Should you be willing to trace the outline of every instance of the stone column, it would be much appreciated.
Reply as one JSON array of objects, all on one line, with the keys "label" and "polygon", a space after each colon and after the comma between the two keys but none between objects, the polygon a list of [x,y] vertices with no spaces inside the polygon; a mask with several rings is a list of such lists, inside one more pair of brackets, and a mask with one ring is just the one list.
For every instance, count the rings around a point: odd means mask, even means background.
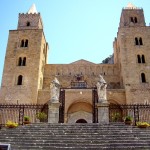
[{"label": "stone column", "polygon": [[107,103],[97,103],[96,105],[98,109],[98,123],[103,124],[109,124],[109,104]]},{"label": "stone column", "polygon": [[58,102],[53,103],[55,102],[50,102],[49,105],[48,120],[48,123],[59,123],[59,108],[60,104],[58,100]]}]

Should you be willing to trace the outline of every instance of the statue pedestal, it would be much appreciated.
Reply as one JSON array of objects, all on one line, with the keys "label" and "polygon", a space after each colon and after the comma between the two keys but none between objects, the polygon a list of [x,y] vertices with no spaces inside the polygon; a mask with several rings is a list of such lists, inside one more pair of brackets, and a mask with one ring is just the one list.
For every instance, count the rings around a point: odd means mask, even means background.
[{"label": "statue pedestal", "polygon": [[59,123],[59,108],[60,104],[59,101],[54,102],[56,103],[52,102],[50,102],[49,105],[48,119],[48,123]]},{"label": "statue pedestal", "polygon": [[104,103],[97,103],[96,106],[98,109],[98,123],[103,124],[109,124],[109,106],[108,102]]}]

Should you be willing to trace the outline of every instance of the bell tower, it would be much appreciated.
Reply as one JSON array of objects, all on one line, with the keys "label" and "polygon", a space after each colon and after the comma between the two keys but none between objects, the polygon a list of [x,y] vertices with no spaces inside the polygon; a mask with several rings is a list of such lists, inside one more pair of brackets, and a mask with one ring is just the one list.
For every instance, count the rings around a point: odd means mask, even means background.
[{"label": "bell tower", "polygon": [[150,46],[150,27],[145,25],[145,20],[143,10],[142,8],[139,8],[130,3],[129,2],[128,6],[123,9],[121,14],[117,37],[114,42],[114,51],[117,55],[116,63],[117,63],[120,69],[120,79],[124,88],[125,88],[126,96],[126,103],[132,104],[130,103],[145,103],[149,101],[150,103],[149,97],[150,91],[149,93],[150,84],[149,86],[150,80],[150,69],[148,69],[150,65],[150,50],[149,52]]},{"label": "bell tower", "polygon": [[40,13],[38,13],[34,4],[33,4],[29,10],[26,14],[23,13],[19,15],[18,25],[17,30],[10,30],[8,40],[6,53],[3,73],[0,97],[0,102],[3,103],[37,103],[38,91],[40,89],[42,89],[43,79],[44,67],[47,62],[48,44],[46,41],[44,34],[43,27],[42,19]]},{"label": "bell tower", "polygon": [[132,4],[130,3],[127,5],[128,6],[123,9],[122,10],[120,21],[120,25],[118,26],[123,27],[132,27],[132,26],[136,27],[136,26],[140,27],[145,26],[145,20],[143,10],[144,9],[138,8]]}]

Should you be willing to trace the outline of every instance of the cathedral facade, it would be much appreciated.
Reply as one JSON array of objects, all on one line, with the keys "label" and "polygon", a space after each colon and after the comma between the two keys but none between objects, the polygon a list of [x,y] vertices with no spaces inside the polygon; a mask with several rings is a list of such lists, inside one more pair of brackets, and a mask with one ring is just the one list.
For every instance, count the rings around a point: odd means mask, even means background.
[{"label": "cathedral facade", "polygon": [[61,90],[65,90],[65,99],[64,108],[65,119],[69,122],[83,118],[88,122],[92,122],[92,91],[95,87],[100,75],[102,75],[107,83],[107,101],[111,104],[141,104],[150,103],[150,31],[150,27],[146,26],[143,9],[134,6],[130,4],[122,10],[117,36],[113,43],[113,63],[107,64],[96,64],[82,59],[68,64],[48,64],[47,61],[49,47],[44,34],[43,25],[40,13],[37,12],[34,4],[26,14],[19,14],[18,26],[16,30],[10,30],[7,47],[0,94],[0,103],[29,104],[33,103],[36,104],[44,104],[50,101],[50,85],[54,78],[57,78],[61,85]]}]

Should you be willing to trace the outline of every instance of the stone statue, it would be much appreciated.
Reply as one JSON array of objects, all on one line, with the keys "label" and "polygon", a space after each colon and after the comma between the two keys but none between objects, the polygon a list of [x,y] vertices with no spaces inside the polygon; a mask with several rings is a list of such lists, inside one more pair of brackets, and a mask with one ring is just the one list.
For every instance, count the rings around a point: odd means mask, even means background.
[{"label": "stone statue", "polygon": [[51,82],[50,87],[50,92],[51,96],[50,94],[51,98],[51,102],[58,102],[59,100],[60,86],[60,84],[57,78],[55,76],[55,79]]},{"label": "stone statue", "polygon": [[97,86],[98,98],[98,102],[103,103],[107,103],[106,92],[107,83],[106,82],[102,76],[100,74],[99,76],[100,78],[96,85]]}]

